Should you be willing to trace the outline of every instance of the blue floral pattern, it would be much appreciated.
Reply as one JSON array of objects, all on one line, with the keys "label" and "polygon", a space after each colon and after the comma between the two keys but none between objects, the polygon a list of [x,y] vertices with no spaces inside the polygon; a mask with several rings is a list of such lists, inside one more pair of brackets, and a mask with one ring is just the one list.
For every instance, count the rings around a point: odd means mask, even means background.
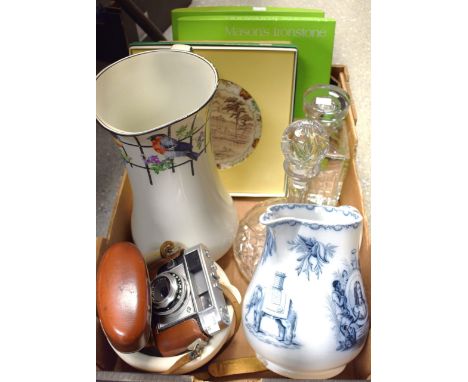
[{"label": "blue floral pattern", "polygon": [[288,241],[291,250],[294,250],[302,254],[296,259],[299,263],[296,268],[298,275],[304,272],[307,276],[307,279],[310,280],[310,273],[315,273],[318,280],[324,264],[328,264],[330,259],[332,258],[335,253],[337,246],[329,243],[328,244],[324,244],[312,237],[310,238],[299,235],[294,240]]}]

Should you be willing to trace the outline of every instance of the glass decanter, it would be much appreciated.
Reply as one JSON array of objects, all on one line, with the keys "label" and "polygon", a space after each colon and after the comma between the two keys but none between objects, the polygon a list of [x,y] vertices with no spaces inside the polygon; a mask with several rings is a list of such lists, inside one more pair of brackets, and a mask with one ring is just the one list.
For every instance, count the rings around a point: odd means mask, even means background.
[{"label": "glass decanter", "polygon": [[343,127],[343,122],[347,115],[349,109],[350,101],[349,95],[341,88],[333,85],[316,85],[305,91],[303,104],[305,113],[308,119],[318,121],[325,129],[329,137],[329,149],[327,154],[321,165],[320,173],[315,177],[310,180],[307,186],[307,202],[317,204],[336,206],[338,204],[344,180],[349,166],[350,156],[347,129]]},{"label": "glass decanter", "polygon": [[260,215],[265,212],[268,206],[280,203],[310,203],[307,199],[309,182],[320,174],[320,164],[324,159],[329,146],[329,138],[323,126],[316,121],[308,120],[298,120],[289,125],[282,135],[281,148],[285,158],[283,166],[287,177],[287,190],[286,197],[266,200],[255,205],[240,222],[234,242],[234,257],[242,274],[247,280],[251,279],[258,261],[263,251],[266,229],[259,221]]}]

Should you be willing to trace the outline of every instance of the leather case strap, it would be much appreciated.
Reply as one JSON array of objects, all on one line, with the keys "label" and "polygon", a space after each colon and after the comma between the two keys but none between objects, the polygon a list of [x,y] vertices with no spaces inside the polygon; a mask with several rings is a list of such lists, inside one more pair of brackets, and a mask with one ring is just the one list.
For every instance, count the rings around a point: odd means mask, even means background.
[{"label": "leather case strap", "polygon": [[157,276],[159,268],[166,264],[180,255],[183,251],[182,247],[177,245],[170,241],[165,241],[160,247],[160,252],[161,258],[154,262],[148,265],[149,280],[153,280]]},{"label": "leather case strap", "polygon": [[219,282],[223,290],[223,292],[226,298],[229,302],[233,308],[234,312],[234,319],[236,320],[235,325],[235,329],[233,335],[234,336],[238,329],[240,325],[241,321],[241,309],[242,311],[241,305],[236,298],[229,288],[223,282]]},{"label": "leather case strap", "polygon": [[[203,348],[203,343],[200,343],[200,345],[186,353],[181,357],[173,364],[171,368],[164,372],[163,374],[173,374],[179,369],[186,364],[201,355]],[[227,286],[227,285],[220,281],[220,284],[223,290],[225,296],[233,308],[234,311],[235,327],[234,331],[231,337],[235,335],[240,325],[241,321],[241,306],[234,295],[231,291]]]}]

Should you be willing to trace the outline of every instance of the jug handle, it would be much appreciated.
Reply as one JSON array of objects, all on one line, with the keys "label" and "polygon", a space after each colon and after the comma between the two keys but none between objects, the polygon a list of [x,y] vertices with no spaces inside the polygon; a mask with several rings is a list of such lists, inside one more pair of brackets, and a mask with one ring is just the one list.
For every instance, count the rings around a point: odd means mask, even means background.
[{"label": "jug handle", "polygon": [[173,44],[170,49],[173,51],[179,51],[192,52],[192,48],[190,45],[184,44]]}]

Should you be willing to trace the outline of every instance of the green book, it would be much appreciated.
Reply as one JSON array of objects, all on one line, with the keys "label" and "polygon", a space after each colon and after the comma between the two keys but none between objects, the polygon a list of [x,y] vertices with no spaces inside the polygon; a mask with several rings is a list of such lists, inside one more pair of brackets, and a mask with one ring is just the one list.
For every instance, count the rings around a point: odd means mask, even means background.
[{"label": "green book", "polygon": [[217,15],[215,16],[193,16],[181,17],[173,19],[173,39],[188,41],[225,41],[290,42],[296,46],[298,50],[297,76],[294,111],[294,118],[303,118],[304,114],[302,105],[303,95],[306,89],[313,85],[320,84],[328,84],[330,79],[335,29],[335,20],[328,18],[297,16],[223,16]]},{"label": "green book", "polygon": [[177,28],[178,24],[176,20],[181,17],[206,16],[250,16],[254,15],[271,16],[295,16],[318,17],[324,17],[325,14],[323,10],[318,9],[296,8],[263,7],[257,6],[206,6],[204,7],[199,7],[177,8],[171,11],[173,34],[178,34]]}]

